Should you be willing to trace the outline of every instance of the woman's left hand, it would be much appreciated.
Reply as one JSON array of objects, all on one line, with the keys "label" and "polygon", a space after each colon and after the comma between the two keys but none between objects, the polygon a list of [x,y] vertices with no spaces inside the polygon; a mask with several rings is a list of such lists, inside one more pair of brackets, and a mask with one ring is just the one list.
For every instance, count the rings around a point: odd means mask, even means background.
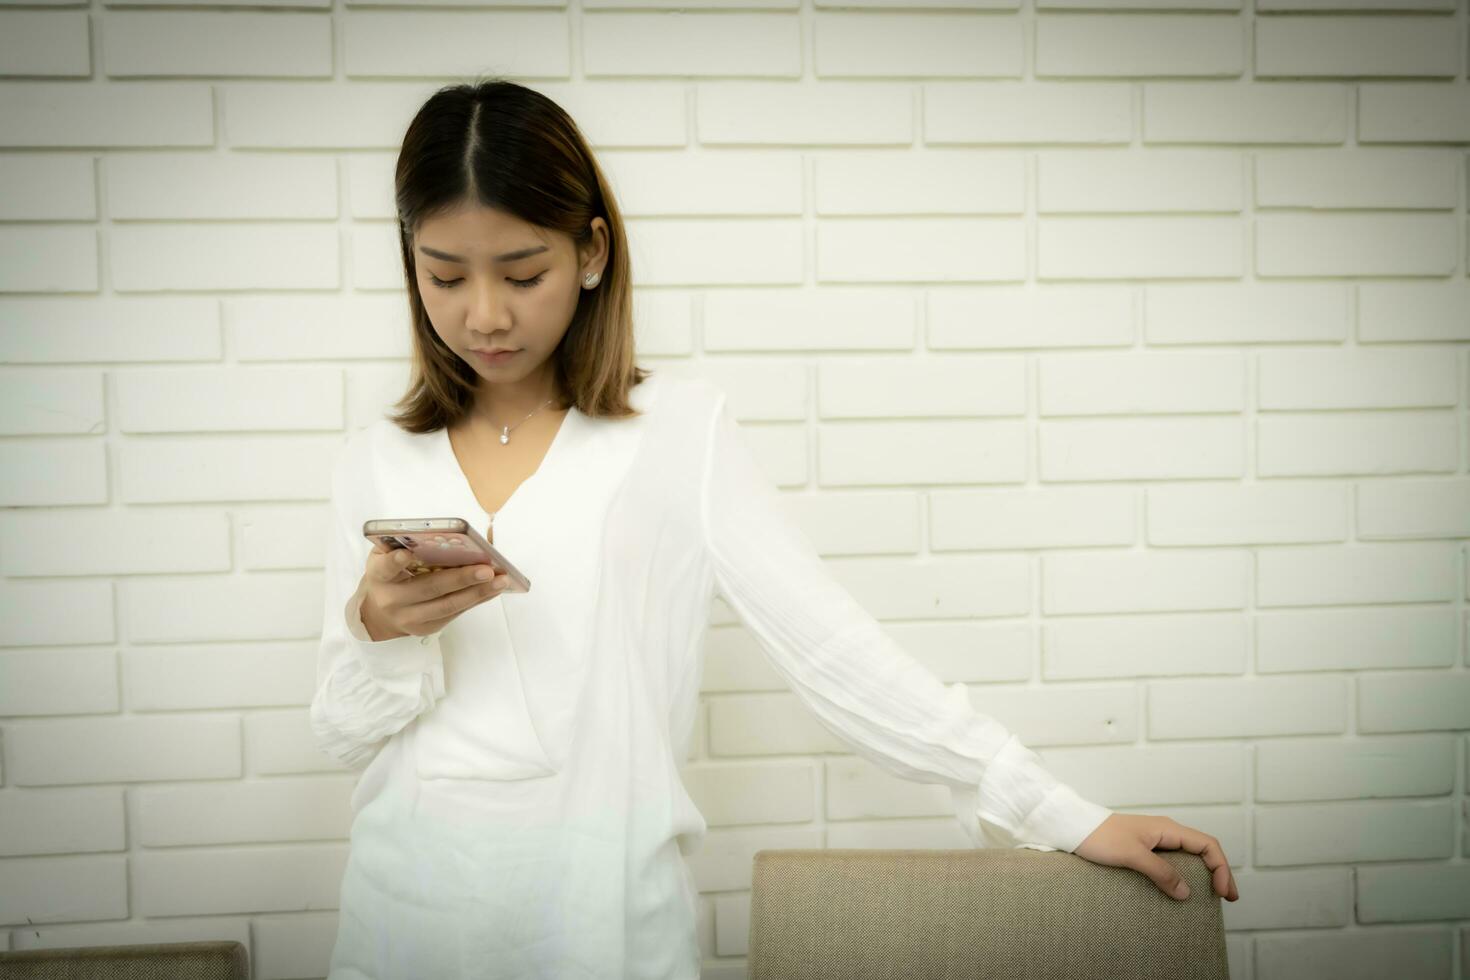
[{"label": "woman's left hand", "polygon": [[1162,816],[1113,813],[1077,846],[1073,853],[1096,864],[1133,868],[1151,879],[1165,894],[1180,900],[1188,898],[1187,886],[1172,864],[1153,852],[1157,849],[1170,850],[1183,849],[1200,855],[1211,872],[1214,890],[1228,901],[1238,901],[1238,890],[1227,859],[1216,838]]}]

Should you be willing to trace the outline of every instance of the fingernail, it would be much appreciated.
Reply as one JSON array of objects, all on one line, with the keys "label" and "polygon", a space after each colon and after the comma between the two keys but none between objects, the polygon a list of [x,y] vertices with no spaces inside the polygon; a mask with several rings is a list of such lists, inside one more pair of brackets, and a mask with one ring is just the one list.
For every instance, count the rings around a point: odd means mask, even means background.
[{"label": "fingernail", "polygon": [[492,574],[491,570],[487,568],[478,569],[475,574],[476,579],[483,581],[491,578]]},{"label": "fingernail", "polygon": [[508,576],[500,576],[495,579],[494,584],[496,588],[502,589],[507,588],[510,583]]},{"label": "fingernail", "polygon": [[1190,893],[1187,884],[1181,881],[1175,892],[1175,897],[1180,900],[1187,899]]}]

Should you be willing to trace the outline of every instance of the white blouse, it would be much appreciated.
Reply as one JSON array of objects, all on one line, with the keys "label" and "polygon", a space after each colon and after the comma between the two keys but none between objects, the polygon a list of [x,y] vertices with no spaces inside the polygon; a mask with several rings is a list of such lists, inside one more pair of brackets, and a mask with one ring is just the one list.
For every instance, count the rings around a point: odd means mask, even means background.
[{"label": "white blouse", "polygon": [[323,628],[310,724],[323,751],[362,772],[351,799],[354,817],[329,980],[544,977],[681,979],[698,977],[697,890],[684,857],[698,847],[707,827],[679,777],[692,740],[700,684],[702,642],[712,595],[722,594],[801,702],[857,753],[897,777],[948,786],[958,820],[976,846],[1072,850],[1112,813],[1057,781],[1000,722],[974,709],[964,683],[945,685],[897,644],[832,576],[745,444],[723,391],[708,381],[653,374],[630,395],[641,416],[600,420],[570,408],[542,461],[494,516],[494,544],[532,581],[528,594],[506,593],[467,611],[434,635],[372,642],[361,624],[359,584],[371,546],[360,529],[374,518],[464,517],[483,532],[489,523],[453,453],[446,430],[416,436],[382,419],[349,436],[333,468]]}]

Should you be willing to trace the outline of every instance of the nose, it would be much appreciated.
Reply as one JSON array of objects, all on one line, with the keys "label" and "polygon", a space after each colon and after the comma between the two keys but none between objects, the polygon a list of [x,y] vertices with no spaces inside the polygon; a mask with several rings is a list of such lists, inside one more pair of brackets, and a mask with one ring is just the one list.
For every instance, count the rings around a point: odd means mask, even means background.
[{"label": "nose", "polygon": [[481,279],[467,289],[469,300],[469,307],[466,313],[466,326],[476,332],[488,334],[507,330],[511,325],[506,292],[485,279]]}]

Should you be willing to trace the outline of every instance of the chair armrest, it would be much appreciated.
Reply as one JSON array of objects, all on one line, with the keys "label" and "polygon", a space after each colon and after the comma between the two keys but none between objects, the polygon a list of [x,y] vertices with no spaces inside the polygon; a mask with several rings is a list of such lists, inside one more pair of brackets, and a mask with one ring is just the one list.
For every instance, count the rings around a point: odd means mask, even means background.
[{"label": "chair armrest", "polygon": [[120,977],[146,977],[151,980],[250,980],[248,951],[241,942],[230,940],[202,941],[0,951],[0,975],[7,980],[39,980],[62,977],[72,980],[113,980]]},{"label": "chair armrest", "polygon": [[1165,896],[1152,881],[1134,870],[1095,864],[1068,852],[985,848],[960,850],[786,849],[756,851],[751,901],[747,976],[755,980],[842,978],[981,976],[1059,980],[1155,980],[1225,980],[1228,976],[1222,909],[1203,859],[1188,851],[1158,851],[1188,882],[1192,895],[1182,902]]}]

